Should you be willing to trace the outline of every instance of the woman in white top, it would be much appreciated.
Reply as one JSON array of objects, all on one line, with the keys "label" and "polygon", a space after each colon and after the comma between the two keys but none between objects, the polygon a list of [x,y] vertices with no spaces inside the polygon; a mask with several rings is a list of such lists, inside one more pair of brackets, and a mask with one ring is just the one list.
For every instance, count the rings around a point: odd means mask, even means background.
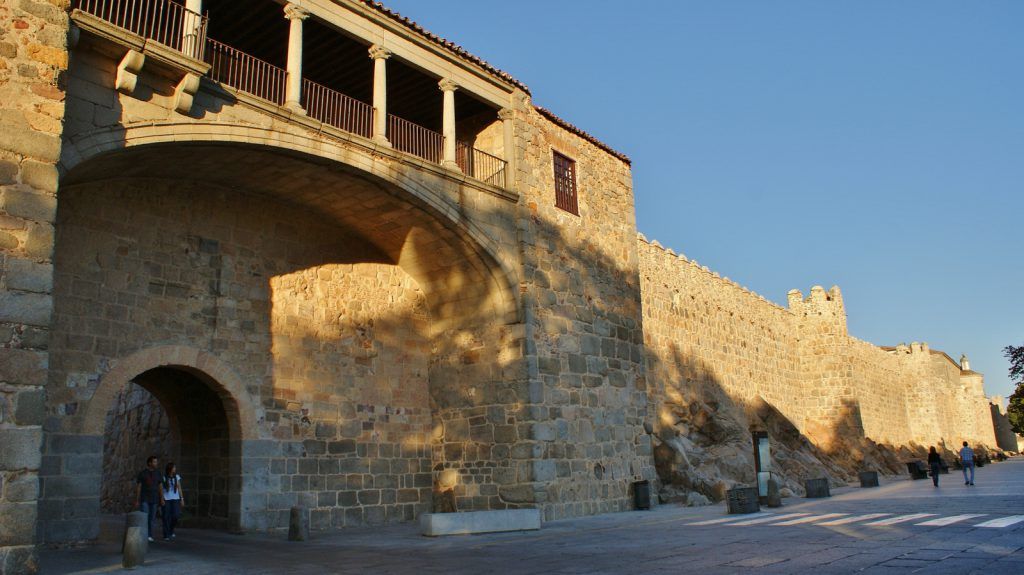
[{"label": "woman in white top", "polygon": [[183,493],[181,486],[181,478],[177,473],[175,462],[169,462],[166,466],[162,484],[162,489],[164,504],[162,511],[164,541],[172,541],[175,537],[174,530],[181,515],[181,509],[184,504]]}]

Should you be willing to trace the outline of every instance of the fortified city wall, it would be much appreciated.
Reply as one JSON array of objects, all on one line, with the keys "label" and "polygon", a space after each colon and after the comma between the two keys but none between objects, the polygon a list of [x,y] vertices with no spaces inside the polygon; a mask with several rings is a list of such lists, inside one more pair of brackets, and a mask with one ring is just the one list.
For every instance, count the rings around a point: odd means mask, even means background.
[{"label": "fortified city wall", "polygon": [[[838,472],[836,479],[848,476],[865,460],[884,468],[898,448],[935,445],[953,450],[964,440],[993,448],[996,444],[981,375],[920,343],[884,349],[849,336],[840,289],[813,287],[806,299],[797,289],[789,292],[787,309],[775,304],[711,270],[640,235],[638,239],[648,373],[661,444],[673,448],[662,455],[662,480],[672,481],[665,458],[672,460],[676,474],[689,472],[690,478],[675,478],[707,494],[719,495],[723,485],[708,485],[708,469],[701,469],[703,451],[723,449],[706,441],[704,429],[731,425],[747,432],[731,437],[739,456],[750,441],[749,432],[765,425],[749,412],[777,412],[814,444],[817,465],[787,467],[798,475],[809,470]],[[748,473],[730,473],[728,468],[710,474],[727,485],[752,479]],[[796,490],[803,478],[785,477]],[[723,460],[722,452],[706,459]]]}]

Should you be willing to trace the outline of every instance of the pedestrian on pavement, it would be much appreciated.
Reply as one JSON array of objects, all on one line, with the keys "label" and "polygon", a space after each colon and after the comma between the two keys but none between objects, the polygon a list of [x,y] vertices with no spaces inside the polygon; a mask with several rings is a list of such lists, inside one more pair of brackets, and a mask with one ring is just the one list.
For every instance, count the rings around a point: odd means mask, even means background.
[{"label": "pedestrian on pavement", "polygon": [[137,488],[136,501],[137,509],[147,514],[147,537],[150,542],[154,541],[152,534],[152,523],[155,517],[158,506],[163,504],[161,484],[163,480],[162,476],[157,468],[158,460],[157,456],[150,456],[146,462],[146,466],[136,477]]},{"label": "pedestrian on pavement", "polygon": [[[964,440],[963,446],[959,452],[961,460],[963,473],[965,481],[965,485],[973,486],[975,469],[974,454],[973,450],[968,446],[968,442]],[[971,471],[968,478],[968,468]]]},{"label": "pedestrian on pavement", "polygon": [[175,528],[181,515],[181,509],[184,504],[183,493],[181,486],[181,477],[177,473],[175,462],[169,462],[165,468],[162,485],[162,496],[163,502],[162,511],[163,536],[165,541],[175,540]]},{"label": "pedestrian on pavement", "polygon": [[941,463],[941,458],[934,446],[931,446],[928,456],[928,463],[930,467],[932,477],[934,486],[938,488]]}]

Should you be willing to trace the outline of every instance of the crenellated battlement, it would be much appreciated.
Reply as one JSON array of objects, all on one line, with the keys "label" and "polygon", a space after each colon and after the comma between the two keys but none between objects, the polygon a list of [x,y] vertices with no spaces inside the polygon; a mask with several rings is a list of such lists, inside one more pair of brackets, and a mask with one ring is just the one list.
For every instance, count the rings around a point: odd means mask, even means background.
[{"label": "crenellated battlement", "polygon": [[741,297],[748,298],[756,304],[765,304],[779,311],[789,312],[789,309],[742,285],[727,276],[723,276],[718,272],[709,269],[706,265],[702,265],[696,260],[688,258],[681,252],[677,253],[673,249],[663,246],[658,240],[650,240],[642,233],[637,234],[639,248],[650,250],[650,254],[656,254],[664,259],[666,270],[688,271],[700,273],[710,282],[734,293]]},{"label": "crenellated battlement", "polygon": [[[728,394],[748,401],[760,397],[777,408],[821,446],[851,434],[865,436],[877,441],[898,444],[970,440],[991,445],[982,405],[983,386],[981,374],[961,370],[961,364],[923,342],[903,343],[894,347],[883,347],[849,336],[843,295],[839,287],[813,286],[806,294],[798,289],[789,290],[785,308],[659,242],[638,234],[644,317],[645,344],[652,359],[650,379],[669,386],[675,372],[698,380],[707,371]],[[695,372],[691,365],[703,366]]]}]

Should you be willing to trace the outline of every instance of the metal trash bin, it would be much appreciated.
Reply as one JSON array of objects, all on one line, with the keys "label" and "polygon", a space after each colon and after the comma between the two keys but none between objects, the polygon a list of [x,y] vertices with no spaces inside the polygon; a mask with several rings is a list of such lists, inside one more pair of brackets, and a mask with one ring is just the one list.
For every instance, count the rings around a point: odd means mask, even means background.
[{"label": "metal trash bin", "polygon": [[864,488],[879,487],[879,479],[878,472],[874,471],[859,472],[859,478],[861,487]]},{"label": "metal trash bin", "polygon": [[640,510],[649,510],[651,507],[651,499],[650,482],[646,480],[642,480],[633,483],[634,491],[634,497],[635,509]]},{"label": "metal trash bin", "polygon": [[810,479],[805,481],[806,498],[817,498],[830,497],[830,490],[828,478],[818,478],[816,479]]},{"label": "metal trash bin", "polygon": [[759,491],[757,487],[741,487],[728,490],[726,494],[728,510],[728,514],[741,514],[754,513],[760,511],[759,498]]}]

